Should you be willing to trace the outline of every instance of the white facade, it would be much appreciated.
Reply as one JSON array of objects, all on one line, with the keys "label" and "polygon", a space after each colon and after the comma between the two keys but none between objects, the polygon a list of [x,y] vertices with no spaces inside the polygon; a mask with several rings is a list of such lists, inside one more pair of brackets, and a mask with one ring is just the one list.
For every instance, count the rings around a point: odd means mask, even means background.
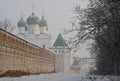
[{"label": "white facade", "polygon": [[26,32],[25,31],[25,27],[19,27],[19,31],[21,34],[25,34]]},{"label": "white facade", "polygon": [[27,41],[31,43],[46,49],[49,50],[51,43],[51,35],[47,34],[37,34],[39,35],[33,34],[28,34],[24,35],[22,34],[17,35],[21,38],[22,38]]},{"label": "white facade", "polygon": [[39,25],[35,24],[36,25],[28,25],[27,29],[29,30],[27,30],[29,34],[40,34],[40,29]]},{"label": "white facade", "polygon": [[70,55],[71,57],[70,49],[68,48],[51,48],[51,52],[55,53],[56,55],[56,59],[55,66],[56,72],[61,72],[70,73]]},{"label": "white facade", "polygon": [[44,27],[40,27],[40,33],[47,33],[47,31],[45,30],[47,30],[45,26]]}]

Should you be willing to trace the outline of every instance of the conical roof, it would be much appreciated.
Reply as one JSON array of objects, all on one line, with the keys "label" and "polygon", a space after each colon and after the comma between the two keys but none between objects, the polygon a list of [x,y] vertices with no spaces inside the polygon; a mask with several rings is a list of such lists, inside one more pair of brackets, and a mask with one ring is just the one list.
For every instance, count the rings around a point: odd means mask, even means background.
[{"label": "conical roof", "polygon": [[68,46],[63,38],[61,34],[59,34],[54,44],[52,45],[56,47],[59,46],[61,46],[66,47],[64,46],[68,47]]}]

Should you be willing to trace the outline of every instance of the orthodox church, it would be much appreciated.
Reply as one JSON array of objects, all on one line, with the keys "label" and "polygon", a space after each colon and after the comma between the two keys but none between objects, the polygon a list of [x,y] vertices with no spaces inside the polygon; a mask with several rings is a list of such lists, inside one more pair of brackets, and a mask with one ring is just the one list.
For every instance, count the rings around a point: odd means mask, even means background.
[{"label": "orthodox church", "polygon": [[39,18],[33,11],[32,13],[25,21],[23,17],[21,17],[17,24],[19,31],[18,35],[17,36],[25,40],[42,48],[49,51],[54,53],[56,56],[55,66],[56,72],[65,72],[69,73],[70,71],[70,64],[71,52],[70,54],[71,49],[69,47],[66,43],[64,39],[61,34],[59,34],[55,42],[56,43],[53,43],[52,47],[51,44],[51,36],[52,35],[48,34],[48,27],[47,22],[43,14],[41,19],[39,19]]}]

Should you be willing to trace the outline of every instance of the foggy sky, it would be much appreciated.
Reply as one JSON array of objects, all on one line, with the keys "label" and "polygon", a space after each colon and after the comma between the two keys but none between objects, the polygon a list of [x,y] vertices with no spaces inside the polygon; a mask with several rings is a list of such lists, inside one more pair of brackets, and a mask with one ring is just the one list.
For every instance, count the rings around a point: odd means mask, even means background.
[{"label": "foggy sky", "polygon": [[[54,42],[56,38],[59,33],[62,33],[62,29],[66,28],[71,27],[71,24],[68,22],[71,21],[71,17],[73,16],[72,10],[74,5],[79,4],[82,6],[80,7],[86,7],[86,4],[89,2],[86,0],[0,0],[0,20],[4,20],[5,18],[10,19],[15,26],[17,26],[17,23],[20,19],[21,15],[23,15],[24,19],[26,20],[31,14],[33,10],[32,9],[33,2],[35,5],[34,13],[41,19],[42,15],[43,10],[44,11],[44,15],[46,20],[47,20],[48,24],[48,30],[49,32],[52,36],[52,43]],[[86,54],[86,51],[84,50],[80,51],[85,54]],[[21,13],[22,10],[22,14]]]}]

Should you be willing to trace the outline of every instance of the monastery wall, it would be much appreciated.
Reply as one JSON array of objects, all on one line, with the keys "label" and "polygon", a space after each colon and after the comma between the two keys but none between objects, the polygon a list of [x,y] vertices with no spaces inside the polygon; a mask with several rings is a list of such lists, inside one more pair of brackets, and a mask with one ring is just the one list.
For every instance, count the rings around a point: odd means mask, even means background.
[{"label": "monastery wall", "polygon": [[55,72],[55,55],[52,53],[44,49],[30,43],[20,38],[16,37],[16,36],[4,31],[5,30],[0,29],[0,74],[2,74],[8,71],[20,71],[28,73],[46,73]]}]

